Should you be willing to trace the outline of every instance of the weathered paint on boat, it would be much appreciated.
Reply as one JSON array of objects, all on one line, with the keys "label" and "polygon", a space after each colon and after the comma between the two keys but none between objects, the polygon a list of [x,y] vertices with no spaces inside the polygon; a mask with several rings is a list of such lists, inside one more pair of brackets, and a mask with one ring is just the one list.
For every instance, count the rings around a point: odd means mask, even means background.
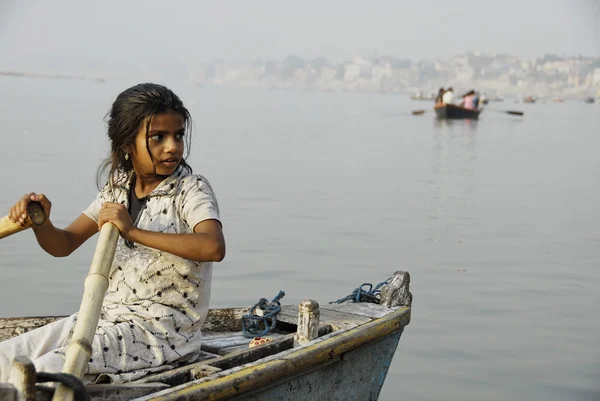
[{"label": "weathered paint on boat", "polygon": [[400,332],[343,354],[331,363],[295,376],[270,387],[261,389],[236,398],[234,400],[255,401],[290,400],[299,401],[326,400],[377,400],[382,388],[401,335]]}]

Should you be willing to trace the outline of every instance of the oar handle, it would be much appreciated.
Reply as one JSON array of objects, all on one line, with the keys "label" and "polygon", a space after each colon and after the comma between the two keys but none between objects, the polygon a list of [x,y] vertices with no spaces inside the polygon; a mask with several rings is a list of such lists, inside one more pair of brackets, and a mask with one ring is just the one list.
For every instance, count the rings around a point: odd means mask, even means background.
[{"label": "oar handle", "polygon": [[[66,350],[65,360],[62,372],[74,375],[81,378],[89,361],[92,350],[92,344],[98,322],[105,293],[109,283],[109,273],[114,257],[119,234],[117,227],[111,223],[106,223],[101,227],[100,235],[89,272],[84,284],[84,292],[77,319],[74,328],[71,340]],[[52,399],[54,401],[71,401],[73,397],[73,390],[59,383]]]},{"label": "oar handle", "polygon": [[42,225],[46,220],[46,215],[40,203],[38,202],[30,202],[27,207],[28,216],[23,225],[20,225],[14,222],[7,216],[0,218],[0,239],[1,239],[34,226]]}]

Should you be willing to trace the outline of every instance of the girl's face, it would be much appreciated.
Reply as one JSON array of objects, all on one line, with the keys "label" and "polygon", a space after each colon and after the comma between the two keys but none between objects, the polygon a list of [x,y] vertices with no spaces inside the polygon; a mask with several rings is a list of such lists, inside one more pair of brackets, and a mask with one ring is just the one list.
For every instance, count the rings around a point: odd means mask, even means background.
[{"label": "girl's face", "polygon": [[[138,132],[131,153],[132,163],[136,174],[140,177],[156,175],[167,176],[173,173],[183,158],[184,148],[184,137],[185,133],[184,120],[182,116],[176,112],[170,111],[160,114],[156,114],[152,117],[146,139],[146,130],[147,122],[143,123]],[[152,156],[148,154],[148,148]]]}]

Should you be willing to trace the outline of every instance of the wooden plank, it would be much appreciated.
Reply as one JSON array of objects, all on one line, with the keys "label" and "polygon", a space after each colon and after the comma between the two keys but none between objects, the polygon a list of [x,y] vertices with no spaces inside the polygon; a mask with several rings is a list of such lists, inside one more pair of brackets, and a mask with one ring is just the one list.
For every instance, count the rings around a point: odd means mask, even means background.
[{"label": "wooden plank", "polygon": [[[371,318],[332,309],[320,308],[320,327],[331,325],[334,330],[342,330],[349,329],[368,322],[372,320]],[[298,306],[294,305],[284,305],[277,316],[278,321],[280,321],[296,325],[298,317]]]},{"label": "wooden plank", "polygon": [[242,315],[247,314],[249,310],[249,306],[245,308],[234,308],[214,309],[210,309],[201,329],[203,332],[234,331],[241,331],[242,328],[241,323],[241,319]]},{"label": "wooden plank", "polygon": [[[85,388],[90,397],[90,401],[127,401],[136,398],[146,396],[171,387],[167,384],[159,383],[133,384],[127,383],[125,384],[94,384],[86,385]],[[51,401],[53,393],[38,391],[36,395],[36,401]]]},{"label": "wooden plank", "polygon": [[190,372],[191,369],[184,369],[191,366],[202,366],[209,361],[221,357],[220,355],[202,351],[200,351],[199,357],[195,360],[193,364],[186,365],[182,367],[173,369],[166,371],[148,375],[132,382],[136,384],[156,382],[165,383],[173,386],[190,381],[192,378]]},{"label": "wooden plank", "polygon": [[4,318],[0,318],[0,329],[9,328],[15,328],[22,327],[26,329],[29,328],[37,328],[54,321],[62,318],[65,316],[52,316],[48,317],[40,316],[36,316],[34,317],[22,317]]},{"label": "wooden plank", "polygon": [[[249,307],[233,308],[211,309],[209,310],[205,321],[202,327],[202,332],[222,332],[226,331],[237,332],[241,331],[241,316],[249,312]],[[28,331],[45,325],[68,316],[34,316],[30,317],[22,317],[0,318],[0,341],[22,334]]]},{"label": "wooden plank", "polygon": [[219,354],[224,356],[225,355],[231,354],[237,352],[243,351],[246,349],[248,349],[248,345],[237,345],[239,346],[234,346],[223,348],[218,351]]},{"label": "wooden plank", "polygon": [[240,335],[241,331],[226,331],[206,332],[202,331],[202,342],[207,342],[216,339],[235,336]]},{"label": "wooden plank", "polygon": [[231,354],[235,352],[242,351],[248,348],[248,346],[246,345],[236,345],[236,346],[224,348],[221,348],[219,351],[219,355],[227,355]]},{"label": "wooden plank", "polygon": [[[291,333],[281,337],[264,345],[253,348],[247,348],[207,362],[212,366],[218,367],[225,370],[244,364],[250,363],[262,358],[282,352],[293,348],[293,344],[295,333]],[[329,325],[319,327],[319,335],[320,337],[331,333],[334,329]]]},{"label": "wooden plank", "polygon": [[[241,346],[248,347],[252,339],[244,337],[240,332],[232,334],[228,337],[213,338],[207,341],[203,341],[201,349],[208,352],[223,355],[232,351],[224,353],[221,352],[222,349],[228,349]],[[283,336],[282,334],[276,333],[271,333],[262,337],[267,338],[275,339]]]},{"label": "wooden plank", "polygon": [[[173,385],[170,381],[172,378],[185,379],[185,381],[178,381],[177,385],[190,380],[192,376],[191,372],[197,369],[201,369],[206,366],[224,370],[247,363],[253,362],[257,360],[292,348],[295,332],[281,337],[264,345],[253,348],[245,348],[239,351],[213,359],[197,362],[165,372],[158,373],[144,377],[133,382],[134,383],[161,382]],[[319,335],[323,336],[332,332],[332,326],[324,326],[319,329]]]},{"label": "wooden plank", "polygon": [[238,335],[230,337],[225,337],[214,339],[210,341],[202,341],[201,349],[210,353],[219,354],[219,350],[225,348],[243,345],[247,347],[251,340],[251,339],[243,337],[240,333]]},{"label": "wooden plank", "polygon": [[53,317],[30,317],[4,318],[0,318],[0,342],[11,338],[37,328],[41,327],[64,317],[65,316]]},{"label": "wooden plank", "polygon": [[263,346],[250,349],[246,347],[244,351],[225,356],[220,356],[214,359],[203,361],[195,362],[191,364],[170,370],[166,372],[156,373],[134,381],[133,383],[139,383],[160,382],[169,384],[174,386],[191,380],[191,371],[201,368],[207,365],[219,369],[225,370],[244,363],[253,362],[263,357],[277,353],[292,347],[294,334],[290,334],[277,341],[270,342]]},{"label": "wooden plank", "polygon": [[273,355],[292,348],[295,334],[289,334],[279,339],[258,347],[252,348],[245,347],[237,351],[210,361],[210,365],[225,370],[261,359],[268,356]]},{"label": "wooden plank", "polygon": [[219,357],[219,355],[201,350],[200,352],[199,350],[199,354],[198,358],[194,360],[194,363],[204,361],[206,361]]},{"label": "wooden plank", "polygon": [[331,304],[327,304],[321,307],[321,311],[326,310],[331,311],[335,311],[354,314],[354,315],[358,315],[373,319],[379,318],[384,316],[399,308],[400,307],[388,308],[379,304],[365,302],[357,303],[347,302],[340,304],[335,303]]},{"label": "wooden plank", "polygon": [[221,371],[222,369],[210,366],[211,365],[202,365],[191,369],[190,372],[191,378],[192,380],[196,380],[213,374]]}]

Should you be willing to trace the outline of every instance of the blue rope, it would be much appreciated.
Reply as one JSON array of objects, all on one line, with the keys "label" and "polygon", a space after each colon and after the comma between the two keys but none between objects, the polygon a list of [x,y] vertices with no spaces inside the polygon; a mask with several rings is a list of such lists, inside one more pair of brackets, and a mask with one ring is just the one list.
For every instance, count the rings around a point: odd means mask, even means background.
[{"label": "blue rope", "polygon": [[[388,279],[380,283],[373,289],[372,284],[368,283],[364,283],[359,287],[355,289],[352,293],[345,297],[339,299],[329,303],[336,303],[340,304],[344,302],[352,300],[352,302],[361,302],[380,303],[380,288],[384,285],[390,282],[391,278]],[[368,290],[363,288],[368,286]]]},{"label": "blue rope", "polygon": [[[251,307],[248,314],[242,316],[242,332],[245,338],[251,338],[264,336],[270,332],[275,326],[277,321],[276,316],[281,310],[281,306],[279,300],[285,295],[285,291],[279,291],[276,297],[269,303],[266,298],[262,298],[252,307]],[[261,309],[265,312],[263,316],[255,316],[254,313],[257,308]]]}]

